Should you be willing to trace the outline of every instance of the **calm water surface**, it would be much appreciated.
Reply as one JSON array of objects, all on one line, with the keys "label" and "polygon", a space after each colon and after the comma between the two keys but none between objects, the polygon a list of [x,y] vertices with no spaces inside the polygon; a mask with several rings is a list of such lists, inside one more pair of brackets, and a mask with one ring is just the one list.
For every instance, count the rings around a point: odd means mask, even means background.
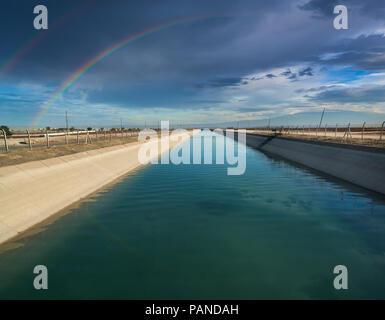
[{"label": "calm water surface", "polygon": [[[307,299],[385,298],[385,206],[383,197],[320,175],[251,149],[247,149],[247,170],[243,176],[226,176],[226,165],[151,165],[133,173],[69,209],[51,224],[34,229],[35,233],[8,244],[0,254],[0,298],[59,298],[200,299],[256,299],[260,298]],[[46,265],[49,272],[49,289],[45,291],[33,290],[33,267],[40,264]],[[349,271],[349,290],[336,291],[333,287],[333,267],[340,264],[346,265]]]}]

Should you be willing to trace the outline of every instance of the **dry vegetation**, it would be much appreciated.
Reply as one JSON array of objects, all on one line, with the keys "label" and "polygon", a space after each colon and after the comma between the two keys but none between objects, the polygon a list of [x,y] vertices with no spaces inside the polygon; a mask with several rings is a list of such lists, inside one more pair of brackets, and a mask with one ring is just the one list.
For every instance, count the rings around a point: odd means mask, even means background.
[{"label": "dry vegetation", "polygon": [[40,160],[72,154],[89,150],[102,148],[117,145],[125,144],[138,141],[138,137],[134,136],[132,137],[116,138],[111,140],[101,141],[95,141],[89,144],[70,144],[66,145],[52,146],[48,148],[44,147],[36,147],[31,150],[27,148],[13,149],[12,148],[6,153],[3,148],[0,153],[0,166],[6,166],[18,164],[30,161]]},{"label": "dry vegetation", "polygon": [[[370,134],[366,134],[367,138],[361,139],[360,135],[355,135],[351,138],[343,138],[343,133],[339,133],[340,136],[335,137],[333,133],[329,132],[326,136],[321,133],[317,136],[313,134],[309,135],[310,134],[298,134],[294,132],[290,132],[289,134],[285,133],[286,134],[279,134],[280,138],[292,138],[304,140],[319,141],[329,142],[336,143],[354,145],[368,146],[370,147],[385,148],[385,134],[383,140],[380,140],[378,135],[374,137],[370,137]],[[276,134],[271,131],[253,130],[249,130],[253,133],[267,135],[272,135]]]},{"label": "dry vegetation", "polygon": [[326,136],[322,136],[314,137],[316,136],[299,135],[292,134],[283,136],[285,138],[293,138],[307,140],[321,141],[337,143],[355,145],[368,146],[372,147],[385,148],[385,140],[363,139],[363,140],[359,138],[353,138],[343,139],[339,137],[335,138],[336,137]]},{"label": "dry vegetation", "polygon": [[[27,148],[11,148],[7,153],[2,147],[0,153],[0,167],[18,164],[30,161],[42,160],[55,157],[82,152],[89,150],[102,148],[110,146],[125,144],[137,141],[137,136],[131,136],[127,137],[114,137],[111,141],[108,139],[95,141],[94,137],[91,143],[85,144],[83,140],[79,145],[75,143],[66,145],[53,145],[47,149],[44,145],[34,146],[33,147],[32,151]],[[385,148],[385,139],[361,139],[357,137],[345,139],[341,137],[334,137],[333,135],[325,136],[319,135],[319,136],[299,134],[292,133],[280,135],[281,138],[293,138],[305,140],[320,141],[331,142],[336,143],[367,146],[381,148]],[[251,130],[247,131],[251,133],[270,135],[275,134],[271,131]]]}]

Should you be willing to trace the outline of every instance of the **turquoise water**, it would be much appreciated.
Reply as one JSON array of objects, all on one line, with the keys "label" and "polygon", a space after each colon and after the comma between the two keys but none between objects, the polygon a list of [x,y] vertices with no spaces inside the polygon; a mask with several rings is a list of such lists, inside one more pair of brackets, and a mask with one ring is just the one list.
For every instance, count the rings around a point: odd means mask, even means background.
[{"label": "turquoise water", "polygon": [[[14,247],[0,253],[0,298],[55,298],[202,299],[312,299],[385,298],[385,206],[383,197],[320,175],[248,148],[246,173],[241,176],[226,176],[226,165],[150,165],[127,176],[64,212],[56,221],[35,229],[32,234],[7,245]],[[47,266],[49,277],[49,289],[38,291],[33,288],[33,267],[40,264]],[[348,268],[349,290],[335,290],[333,286],[333,267],[340,264]]]}]

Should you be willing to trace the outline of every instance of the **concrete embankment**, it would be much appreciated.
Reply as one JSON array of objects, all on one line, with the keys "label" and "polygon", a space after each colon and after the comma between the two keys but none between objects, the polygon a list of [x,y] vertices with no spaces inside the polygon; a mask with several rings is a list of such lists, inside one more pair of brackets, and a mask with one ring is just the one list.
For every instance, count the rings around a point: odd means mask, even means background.
[{"label": "concrete embankment", "polygon": [[[29,162],[17,165],[0,168],[0,243],[16,236],[36,224],[48,218],[55,213],[95,191],[141,165],[138,159],[138,151],[142,144],[137,142],[124,145],[114,146],[45,160]],[[187,138],[185,137],[178,142],[170,142],[170,149]]]},{"label": "concrete embankment", "polygon": [[268,136],[249,134],[247,136],[247,145],[298,163],[319,171],[333,176],[374,191],[385,194],[385,150],[376,148],[365,147],[323,142],[307,141],[295,139],[280,138],[276,136]]}]

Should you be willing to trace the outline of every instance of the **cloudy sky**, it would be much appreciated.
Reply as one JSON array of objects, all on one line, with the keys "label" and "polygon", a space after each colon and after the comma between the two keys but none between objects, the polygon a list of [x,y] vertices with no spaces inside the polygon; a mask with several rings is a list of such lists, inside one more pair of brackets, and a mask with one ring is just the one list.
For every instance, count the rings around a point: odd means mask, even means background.
[{"label": "cloudy sky", "polygon": [[[158,120],[169,120],[175,124],[209,124],[225,122],[282,117],[309,112],[319,113],[325,107],[328,112],[358,111],[382,122],[385,118],[385,0],[245,0],[241,1],[219,0],[113,0],[43,0],[3,0],[0,12],[0,122],[12,127],[45,126],[65,126],[64,110],[68,110],[71,125],[79,126],[119,126],[121,117],[126,125],[155,125]],[[54,98],[77,71],[94,59],[130,38],[135,39],[98,61],[79,77],[55,100]],[[338,4],[346,5],[349,11],[349,30],[336,30],[333,26],[333,7]],[[33,25],[33,7],[42,3],[48,7],[49,30],[34,30]]]}]

